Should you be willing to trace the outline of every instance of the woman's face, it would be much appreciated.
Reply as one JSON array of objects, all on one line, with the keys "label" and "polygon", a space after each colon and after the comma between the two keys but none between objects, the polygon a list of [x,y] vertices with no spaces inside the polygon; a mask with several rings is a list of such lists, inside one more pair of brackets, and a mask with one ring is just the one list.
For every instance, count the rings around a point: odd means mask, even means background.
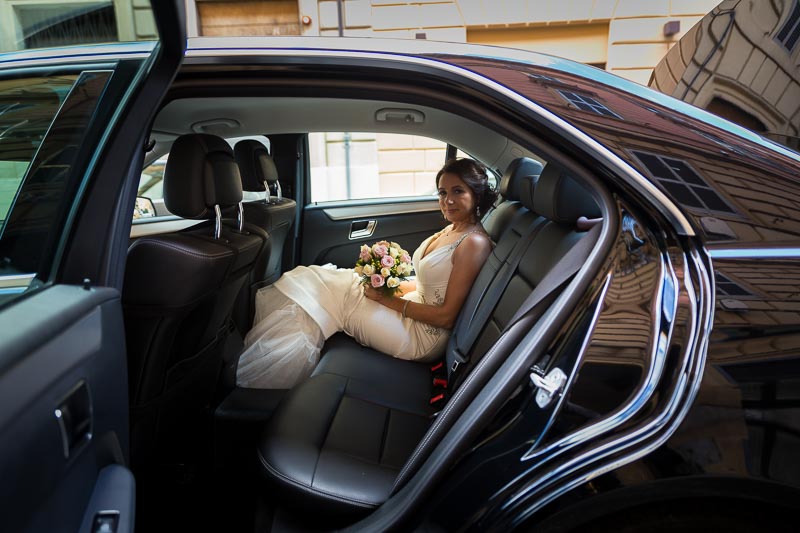
[{"label": "woman's face", "polygon": [[439,206],[444,216],[450,223],[470,223],[474,222],[476,217],[475,210],[477,204],[477,200],[474,193],[458,175],[450,173],[443,173],[440,178],[438,184]]}]

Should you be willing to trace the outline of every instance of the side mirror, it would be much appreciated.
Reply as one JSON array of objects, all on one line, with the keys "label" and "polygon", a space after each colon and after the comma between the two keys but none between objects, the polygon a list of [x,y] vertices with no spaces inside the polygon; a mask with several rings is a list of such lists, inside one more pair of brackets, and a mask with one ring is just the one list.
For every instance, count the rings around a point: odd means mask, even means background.
[{"label": "side mirror", "polygon": [[136,197],[136,202],[133,214],[133,219],[147,218],[156,216],[156,210],[153,202],[151,199],[144,197]]}]

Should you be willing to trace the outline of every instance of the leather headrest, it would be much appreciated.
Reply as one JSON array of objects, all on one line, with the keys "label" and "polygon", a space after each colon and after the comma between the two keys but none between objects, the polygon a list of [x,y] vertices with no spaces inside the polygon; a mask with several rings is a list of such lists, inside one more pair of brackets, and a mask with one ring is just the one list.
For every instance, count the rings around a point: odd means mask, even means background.
[{"label": "leather headrest", "polygon": [[234,148],[234,155],[240,171],[244,191],[261,192],[265,190],[264,181],[268,182],[271,185],[278,181],[278,174],[276,166],[266,147],[259,141],[250,139],[239,141]]},{"label": "leather headrest", "polygon": [[534,211],[539,214],[551,220],[562,223],[575,223],[579,217],[596,218],[602,216],[599,207],[588,190],[582,185],[570,177],[561,169],[552,164],[547,164],[538,180],[534,195]]},{"label": "leather headrest", "polygon": [[536,176],[523,176],[518,181],[518,196],[521,204],[528,209],[535,212],[534,208],[535,202],[535,196],[534,194],[539,177],[538,175]]},{"label": "leather headrest", "polygon": [[543,167],[541,163],[530,158],[524,157],[520,157],[512,161],[507,168],[501,179],[498,191],[504,199],[512,201],[520,201],[520,196],[519,185],[522,178],[528,176],[539,176]]},{"label": "leather headrest", "polygon": [[170,212],[183,218],[196,219],[206,219],[215,217],[214,205],[218,205],[223,208],[238,204],[242,199],[242,191],[240,174],[231,149],[225,139],[209,134],[186,134],[175,140],[171,149],[164,173],[163,188],[165,205]]}]

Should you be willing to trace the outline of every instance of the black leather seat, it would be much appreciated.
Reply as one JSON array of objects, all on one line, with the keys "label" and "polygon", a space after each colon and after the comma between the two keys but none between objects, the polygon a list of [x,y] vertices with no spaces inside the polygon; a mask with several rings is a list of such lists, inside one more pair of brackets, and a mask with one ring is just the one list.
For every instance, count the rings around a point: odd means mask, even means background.
[{"label": "black leather seat", "polygon": [[243,202],[245,220],[249,223],[254,224],[266,231],[270,237],[270,251],[256,263],[253,273],[253,282],[260,286],[272,283],[280,277],[284,246],[294,222],[296,213],[296,202],[291,199],[270,195],[271,188],[280,191],[277,170],[274,161],[263,144],[255,140],[241,140],[234,146],[234,155],[240,170],[243,190],[251,192],[267,192],[267,199]]},{"label": "black leather seat", "polygon": [[124,311],[129,368],[129,389],[132,411],[132,453],[135,463],[145,462],[155,448],[168,442],[177,452],[202,425],[213,398],[221,365],[223,344],[231,328],[231,315],[235,299],[267,241],[266,234],[257,227],[246,225],[240,230],[237,221],[221,219],[220,209],[239,204],[242,196],[239,172],[229,145],[222,139],[211,135],[192,134],[179,137],[174,143],[164,172],[164,201],[170,212],[184,218],[208,221],[184,231],[140,238],[129,247],[122,298]]},{"label": "black leather seat", "polygon": [[[288,496],[287,504],[342,519],[358,518],[384,502],[413,467],[423,460],[436,441],[426,442],[432,414],[442,406],[431,406],[432,376],[427,365],[396,359],[364,347],[342,334],[327,341],[321,361],[312,376],[289,393],[268,423],[259,446],[259,456],[266,476],[281,487],[280,494]],[[451,393],[497,340],[514,313],[551,268],[585,235],[574,229],[579,216],[595,217],[600,213],[590,194],[555,168],[547,167],[538,181],[530,175],[518,183],[521,207],[505,227],[489,260],[485,264],[458,319],[445,354]]]},{"label": "black leather seat", "polygon": [[513,160],[508,166],[502,177],[498,188],[499,196],[496,203],[482,218],[482,225],[489,235],[493,242],[498,242],[502,232],[509,226],[511,220],[520,208],[520,194],[519,187],[525,177],[532,177],[534,184],[542,172],[543,165],[537,161],[526,157],[522,157]]}]

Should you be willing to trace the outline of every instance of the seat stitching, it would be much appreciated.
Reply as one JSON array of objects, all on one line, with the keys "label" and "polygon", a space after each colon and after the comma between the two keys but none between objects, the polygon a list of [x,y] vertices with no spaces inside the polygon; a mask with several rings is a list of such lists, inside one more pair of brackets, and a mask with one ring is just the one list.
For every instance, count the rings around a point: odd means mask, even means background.
[{"label": "seat stitching", "polygon": [[360,505],[364,507],[373,508],[381,504],[372,502],[342,496],[317,488],[309,486],[282,473],[269,464],[259,449],[258,454],[259,459],[262,464],[269,472],[309,494],[316,495],[320,494],[341,502]]}]

